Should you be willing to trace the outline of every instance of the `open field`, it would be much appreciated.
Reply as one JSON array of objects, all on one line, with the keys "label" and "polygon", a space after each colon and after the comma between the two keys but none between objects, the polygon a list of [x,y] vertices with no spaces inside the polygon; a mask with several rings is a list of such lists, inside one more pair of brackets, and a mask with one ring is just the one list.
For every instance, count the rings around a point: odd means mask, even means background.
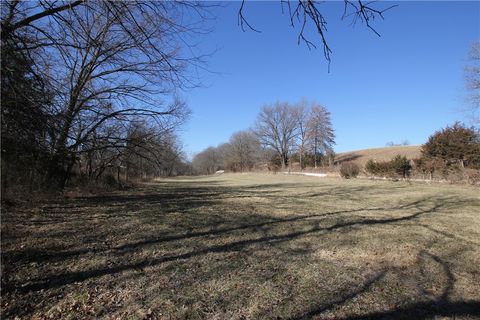
[{"label": "open field", "polygon": [[394,147],[389,147],[366,149],[347,152],[337,154],[335,158],[336,162],[352,161],[356,163],[361,167],[364,167],[367,161],[371,159],[378,161],[388,161],[392,159],[399,154],[405,156],[409,159],[419,158],[421,154],[420,150],[421,146],[392,146]]},{"label": "open field", "polygon": [[304,319],[432,319],[437,316],[460,319],[479,319],[480,313],[480,193],[478,188],[463,186],[430,185],[401,182],[332,179],[300,176],[227,174],[213,177],[169,179],[143,185],[137,189],[94,196],[46,202],[34,208],[6,209],[2,212],[2,318],[41,319]]}]

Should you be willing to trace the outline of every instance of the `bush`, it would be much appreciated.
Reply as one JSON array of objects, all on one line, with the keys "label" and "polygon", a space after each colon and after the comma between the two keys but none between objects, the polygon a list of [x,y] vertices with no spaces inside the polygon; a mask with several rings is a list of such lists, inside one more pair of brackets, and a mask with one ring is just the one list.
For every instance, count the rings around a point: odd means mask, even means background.
[{"label": "bush", "polygon": [[282,165],[281,162],[281,158],[276,154],[272,154],[270,158],[268,160],[267,165],[268,171],[272,172],[275,174],[280,171]]},{"label": "bush", "polygon": [[409,160],[405,156],[397,155],[390,161],[390,165],[392,172],[399,176],[403,178],[405,178],[410,175],[410,174],[412,167]]},{"label": "bush", "polygon": [[376,173],[377,169],[376,162],[371,159],[367,161],[365,165],[365,170],[367,174],[372,174],[372,175]]},{"label": "bush", "polygon": [[385,176],[394,178],[399,176],[405,178],[410,175],[412,167],[409,160],[405,156],[397,155],[390,161],[385,161],[377,162],[371,159],[367,161],[365,167],[365,171],[369,174],[375,176]]},{"label": "bush", "polygon": [[392,163],[389,161],[385,161],[377,162],[373,160],[370,160],[366,162],[365,171],[369,174],[373,176],[381,176],[383,177],[388,176],[392,177],[395,176],[394,171],[392,167]]},{"label": "bush", "polygon": [[348,179],[351,178],[356,178],[358,175],[360,170],[357,164],[356,164],[352,162],[343,162],[341,165],[340,169],[340,173],[341,177]]},{"label": "bush", "polygon": [[468,183],[474,185],[479,185],[480,183],[480,170],[472,169],[467,169],[465,170],[466,178]]},{"label": "bush", "polygon": [[417,158],[413,159],[414,168],[413,168],[416,173],[418,173],[422,174],[424,179],[425,178],[427,177],[432,180],[435,169],[435,162],[430,159],[423,157],[419,158]]},{"label": "bush", "polygon": [[435,132],[422,147],[422,158],[444,160],[447,166],[453,166],[451,165],[476,169],[480,169],[480,135],[475,129],[466,127],[457,122],[451,127],[446,127],[445,129]]}]

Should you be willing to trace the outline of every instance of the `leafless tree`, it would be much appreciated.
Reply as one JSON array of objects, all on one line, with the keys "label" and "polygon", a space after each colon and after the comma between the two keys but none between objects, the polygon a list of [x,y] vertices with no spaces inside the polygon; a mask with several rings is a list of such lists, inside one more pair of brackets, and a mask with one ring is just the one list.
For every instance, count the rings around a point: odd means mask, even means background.
[{"label": "leafless tree", "polygon": [[[282,12],[287,14],[290,24],[293,28],[299,24],[300,30],[298,34],[298,43],[304,42],[309,49],[316,48],[314,41],[306,36],[310,27],[319,35],[323,49],[325,58],[329,63],[331,60],[331,55],[332,51],[328,43],[326,35],[327,31],[327,21],[325,16],[321,9],[322,2],[313,0],[280,0]],[[375,1],[349,0],[343,0],[344,7],[342,19],[350,19],[352,25],[359,22],[364,24],[379,37],[380,35],[374,28],[372,24],[375,19],[384,19],[384,13],[398,5],[379,4]],[[238,22],[244,31],[247,28],[257,32],[261,32],[251,25],[245,15],[245,5],[246,1],[242,0],[238,13]]]},{"label": "leafless tree", "polygon": [[286,168],[289,158],[290,153],[295,144],[295,140],[298,134],[297,127],[297,119],[294,108],[286,102],[277,102],[272,106],[267,105],[262,108],[257,118],[254,131],[261,144],[276,151],[281,160],[282,168]]},{"label": "leafless tree", "polygon": [[308,127],[309,134],[310,148],[313,152],[314,156],[314,165],[317,169],[317,157],[319,153],[327,154],[333,152],[333,146],[335,143],[335,136],[332,124],[331,122],[330,113],[325,107],[318,104],[313,104],[309,118]]},{"label": "leafless tree", "polygon": [[182,167],[183,155],[181,148],[178,144],[178,139],[173,132],[163,132],[159,134],[155,127],[150,127],[146,124],[141,122],[134,122],[129,124],[127,137],[124,148],[119,150],[119,156],[117,162],[124,169],[126,181],[128,176],[139,177],[143,179],[160,176],[169,176],[173,175],[179,171],[179,167]]},{"label": "leafless tree", "polygon": [[257,138],[253,132],[249,131],[240,131],[233,134],[226,145],[224,159],[225,167],[233,171],[248,171],[252,169],[259,160],[261,156],[261,147]]},{"label": "leafless tree", "polygon": [[402,146],[406,146],[410,145],[410,144],[409,140],[405,139],[404,140],[400,141],[402,142],[396,143],[392,141],[390,141],[385,144],[387,147]]},{"label": "leafless tree", "polygon": [[78,153],[77,165],[75,169],[80,175],[92,180],[98,181],[105,173],[116,176],[118,183],[122,180],[127,181],[135,179],[145,179],[160,176],[169,176],[183,172],[185,159],[178,143],[178,139],[173,132],[158,132],[155,126],[151,126],[144,120],[139,119],[138,121],[122,122],[116,122],[111,126],[101,126],[86,143],[82,145],[82,149]]},{"label": "leafless tree", "polygon": [[297,140],[297,144],[300,166],[303,170],[304,166],[303,160],[309,140],[311,135],[309,132],[309,122],[310,110],[307,100],[303,99],[295,105],[294,110],[294,114],[296,119],[297,125],[297,133],[298,131]]},{"label": "leafless tree", "polygon": [[[2,9],[2,43],[14,42],[19,52],[31,53],[34,49],[41,51],[35,60],[34,74],[47,81],[55,95],[49,112],[54,121],[48,137],[55,165],[51,170],[53,175],[61,171],[60,183],[64,185],[80,154],[87,153],[93,139],[114,143],[109,147],[115,148],[125,136],[123,132],[108,131],[104,128],[115,126],[115,122],[128,122],[138,118],[149,118],[159,132],[169,132],[183,122],[188,114],[187,106],[174,94],[179,89],[198,85],[187,71],[192,66],[202,66],[203,56],[195,54],[193,35],[203,30],[201,24],[204,19],[203,4],[182,1],[168,2],[130,1],[126,2],[104,1],[79,1],[67,2],[49,1],[29,2],[9,1]],[[199,22],[186,21],[184,15],[198,14]],[[109,136],[102,136],[107,131]]]},{"label": "leafless tree", "polygon": [[195,171],[199,174],[212,174],[219,170],[219,169],[223,168],[223,159],[221,154],[217,148],[213,147],[208,147],[208,148],[199,153],[193,158],[192,163]]},{"label": "leafless tree", "polygon": [[67,10],[71,10],[77,6],[84,4],[85,1],[81,0],[66,2],[60,2],[56,1],[52,2],[48,2],[33,4],[35,3],[26,4],[16,0],[6,1],[2,6],[2,33],[1,37],[4,39],[15,37],[15,32],[26,27],[33,26],[37,20],[41,20],[47,17]]},{"label": "leafless tree", "polygon": [[465,77],[466,87],[470,94],[468,98],[469,107],[468,110],[470,115],[472,119],[472,123],[478,127],[480,124],[480,41],[475,41],[471,46],[469,54],[469,63],[465,69]]}]

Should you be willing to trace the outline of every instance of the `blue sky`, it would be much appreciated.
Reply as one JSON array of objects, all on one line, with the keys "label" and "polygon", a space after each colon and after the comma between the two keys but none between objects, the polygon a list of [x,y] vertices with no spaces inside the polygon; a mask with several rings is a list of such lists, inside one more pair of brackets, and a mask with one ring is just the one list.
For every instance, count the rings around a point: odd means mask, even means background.
[{"label": "blue sky", "polygon": [[[470,44],[480,38],[480,2],[397,2],[377,3],[378,8],[398,4],[399,6],[385,13],[385,20],[376,20],[373,25],[382,37],[377,36],[362,24],[351,26],[349,20],[342,21],[343,2],[327,2],[320,5],[328,23],[327,39],[333,52],[330,73],[321,48],[310,50],[303,44],[297,45],[298,29],[291,29],[287,16],[282,15],[279,1],[259,2],[249,1],[245,7],[245,17],[260,33],[251,31],[243,32],[237,24],[237,11],[241,2],[231,2],[216,10],[215,31],[201,39],[200,48],[203,52],[217,51],[208,60],[208,72],[198,71],[205,86],[188,91],[184,95],[193,113],[180,134],[189,157],[209,146],[215,146],[228,140],[232,133],[252,127],[261,106],[278,100],[295,102],[303,97],[323,104],[331,113],[336,136],[336,152],[383,146],[389,141],[398,142],[407,140],[412,144],[422,144],[435,131],[458,120],[467,121],[462,111],[465,107],[464,69]],[[316,34],[309,37],[317,42]]]}]

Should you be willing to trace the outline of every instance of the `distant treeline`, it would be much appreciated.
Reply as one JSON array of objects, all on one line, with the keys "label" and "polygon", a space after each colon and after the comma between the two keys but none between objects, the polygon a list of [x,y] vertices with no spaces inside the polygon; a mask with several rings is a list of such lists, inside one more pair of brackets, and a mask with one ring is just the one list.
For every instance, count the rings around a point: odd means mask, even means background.
[{"label": "distant treeline", "polygon": [[233,134],[228,142],[215,147],[210,147],[197,154],[192,161],[194,172],[198,174],[210,174],[221,169],[237,172],[256,170],[264,170],[277,171],[281,168],[285,169],[294,162],[298,163],[300,169],[308,166],[315,167],[333,164],[335,137],[331,121],[330,113],[324,106],[306,100],[302,100],[294,104],[286,102],[277,102],[272,105],[265,105],[258,114],[256,122],[251,129]]}]

